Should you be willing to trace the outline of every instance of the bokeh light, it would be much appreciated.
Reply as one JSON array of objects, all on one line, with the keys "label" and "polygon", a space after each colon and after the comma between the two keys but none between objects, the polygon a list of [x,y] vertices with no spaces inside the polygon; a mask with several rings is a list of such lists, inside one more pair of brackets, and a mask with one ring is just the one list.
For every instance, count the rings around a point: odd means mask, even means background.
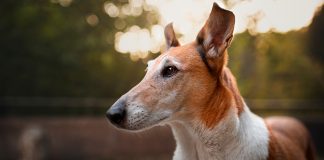
[{"label": "bokeh light", "polygon": [[119,10],[117,6],[116,6],[112,3],[105,3],[104,5],[104,9],[107,14],[111,17],[117,17],[119,14]]},{"label": "bokeh light", "polygon": [[132,59],[136,59],[135,57],[137,56],[141,58],[146,58],[149,52],[155,53],[159,52],[162,45],[163,40],[164,36],[163,27],[160,25],[153,25],[150,30],[146,29],[141,29],[141,28],[137,26],[133,26],[129,28],[126,32],[122,33],[123,32],[117,32],[115,35],[115,47],[118,52],[125,53],[131,53]]},{"label": "bokeh light", "polygon": [[87,16],[86,19],[87,23],[91,26],[96,26],[99,22],[99,21],[98,17],[94,14],[91,14]]},{"label": "bokeh light", "polygon": [[[164,44],[163,34],[155,33],[158,31],[163,33],[163,27],[172,21],[177,34],[180,34],[179,39],[180,43],[187,43],[194,40],[201,27],[202,27],[207,18],[212,6],[213,0],[188,0],[184,1],[178,0],[170,1],[140,0],[129,0],[129,4],[123,5],[121,9],[122,14],[127,15],[137,16],[142,13],[143,10],[147,11],[154,10],[159,14],[158,24],[153,27],[149,30],[145,28],[131,27],[122,32],[118,33],[115,40],[117,52],[134,54],[130,56],[138,55],[145,58],[148,52],[152,52],[155,53]],[[235,34],[248,31],[252,34],[264,33],[269,31],[276,32],[286,32],[300,29],[309,25],[318,7],[323,6],[323,0],[266,0],[251,0],[247,1],[233,0],[218,0],[216,1],[220,6],[232,10],[236,16]],[[105,11],[112,17],[117,16],[118,15]],[[119,24],[115,24],[117,28],[124,28],[119,26]],[[114,4],[108,3],[112,6]],[[114,10],[118,10],[116,7]]]}]

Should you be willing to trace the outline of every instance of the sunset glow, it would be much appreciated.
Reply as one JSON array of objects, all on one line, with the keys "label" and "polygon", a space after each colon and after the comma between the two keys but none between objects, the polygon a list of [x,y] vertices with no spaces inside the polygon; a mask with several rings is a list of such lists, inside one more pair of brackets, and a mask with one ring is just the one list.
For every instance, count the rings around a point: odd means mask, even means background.
[{"label": "sunset glow", "polygon": [[[194,40],[201,27],[202,27],[207,18],[212,6],[213,0],[188,0],[184,1],[180,0],[168,0],[164,1],[150,0],[129,0],[129,5],[118,8],[111,3],[105,5],[105,10],[109,16],[113,17],[118,16],[120,12],[125,15],[130,15],[137,16],[142,13],[143,10],[149,11],[154,10],[160,15],[159,24],[155,25],[150,28],[140,28],[137,26],[133,26],[127,29],[123,32],[116,33],[115,38],[115,47],[118,52],[125,53],[131,53],[131,56],[136,56],[140,58],[145,58],[149,52],[156,53],[160,51],[161,47],[164,43],[163,28],[166,24],[173,22],[176,33],[181,35],[179,38],[180,43],[186,43]],[[300,29],[309,25],[318,7],[323,5],[324,0],[251,0],[247,1],[235,0],[229,0],[226,4],[220,0],[215,1],[221,6],[234,12],[236,16],[235,34],[243,32],[247,30],[252,34],[264,33],[269,31],[278,32],[286,32]]]}]

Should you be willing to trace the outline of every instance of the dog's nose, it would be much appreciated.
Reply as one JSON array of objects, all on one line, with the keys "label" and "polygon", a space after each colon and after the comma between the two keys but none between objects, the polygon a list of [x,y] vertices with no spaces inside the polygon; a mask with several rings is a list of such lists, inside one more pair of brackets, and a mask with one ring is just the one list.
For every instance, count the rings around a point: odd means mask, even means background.
[{"label": "dog's nose", "polygon": [[123,102],[118,101],[113,105],[111,107],[106,113],[107,118],[113,123],[118,125],[121,124],[121,123],[125,117],[126,113],[125,107],[125,103]]}]

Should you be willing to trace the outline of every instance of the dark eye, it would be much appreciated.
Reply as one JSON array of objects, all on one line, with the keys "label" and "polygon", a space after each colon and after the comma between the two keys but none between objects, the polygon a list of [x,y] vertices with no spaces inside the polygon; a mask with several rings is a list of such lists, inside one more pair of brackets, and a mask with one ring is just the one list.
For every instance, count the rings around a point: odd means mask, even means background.
[{"label": "dark eye", "polygon": [[169,66],[165,67],[162,71],[162,73],[161,73],[163,77],[170,77],[177,73],[179,70],[174,66]]}]

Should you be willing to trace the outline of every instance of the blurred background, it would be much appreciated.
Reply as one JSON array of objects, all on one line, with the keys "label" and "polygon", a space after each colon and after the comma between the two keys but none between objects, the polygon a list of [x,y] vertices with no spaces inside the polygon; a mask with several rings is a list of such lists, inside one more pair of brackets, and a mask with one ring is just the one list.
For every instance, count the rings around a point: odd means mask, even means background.
[{"label": "blurred background", "polygon": [[[164,48],[163,27],[170,22],[174,22],[174,28],[182,44],[193,40],[207,18],[212,6],[213,0],[169,0],[165,1],[149,0],[98,0],[94,1],[72,0],[0,0],[0,160],[22,159],[26,160],[53,159],[171,159],[175,143],[168,127],[158,127],[140,134],[129,134],[114,129],[105,119],[105,112],[116,99],[140,81],[144,75],[147,61],[158,56]],[[324,160],[324,86],[324,0],[218,0],[220,5],[233,11],[236,15],[235,38],[229,50],[229,66],[236,78],[242,94],[253,111],[264,117],[272,115],[287,115],[297,117],[305,123],[313,136],[319,158]]]}]

